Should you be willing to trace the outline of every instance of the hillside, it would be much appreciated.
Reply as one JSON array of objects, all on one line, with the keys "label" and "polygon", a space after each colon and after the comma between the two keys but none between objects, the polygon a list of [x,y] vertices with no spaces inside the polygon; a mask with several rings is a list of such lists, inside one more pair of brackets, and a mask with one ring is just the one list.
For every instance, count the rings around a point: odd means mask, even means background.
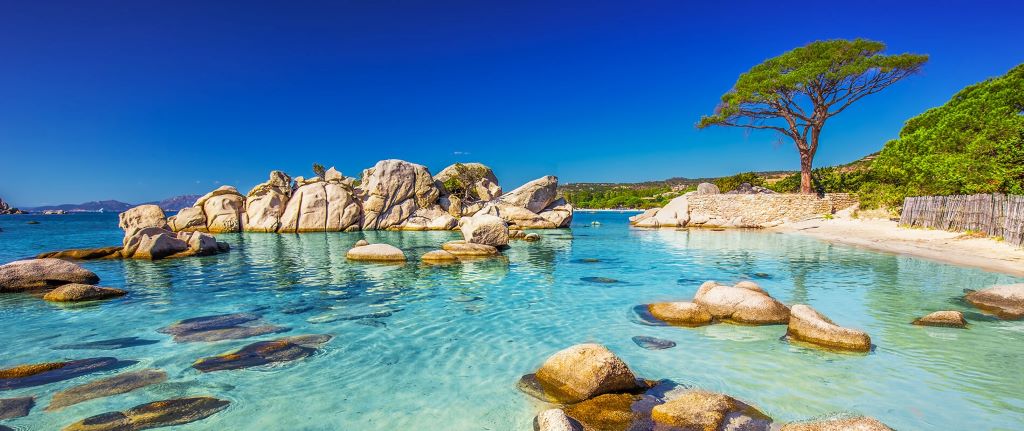
[{"label": "hillside", "polygon": [[[29,208],[24,208],[25,211],[34,212],[41,212],[51,210],[62,210],[68,212],[122,212],[133,207],[141,204],[132,204],[114,200],[106,200],[102,201],[93,201],[77,204],[66,204],[42,206]],[[191,206],[200,196],[198,195],[181,195],[158,201],[146,202],[142,204],[156,204],[166,211],[177,211],[183,208]]]}]

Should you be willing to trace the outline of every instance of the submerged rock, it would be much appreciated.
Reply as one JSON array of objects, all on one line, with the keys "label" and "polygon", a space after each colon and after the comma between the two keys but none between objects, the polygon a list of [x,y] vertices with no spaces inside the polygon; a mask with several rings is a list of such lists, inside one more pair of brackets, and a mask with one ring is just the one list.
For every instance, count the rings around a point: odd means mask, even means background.
[{"label": "submerged rock", "polygon": [[792,307],[787,333],[788,337],[798,340],[834,349],[862,352],[870,351],[871,344],[870,337],[865,332],[853,329],[841,327],[809,306],[801,304],[797,304]]},{"label": "submerged rock", "polygon": [[122,246],[113,246],[109,247],[77,249],[73,249],[43,253],[36,256],[37,259],[46,258],[52,258],[78,260],[113,259],[122,257]]},{"label": "submerged rock", "polygon": [[652,418],[657,424],[687,430],[723,430],[768,431],[772,421],[769,417],[755,408],[727,395],[699,390],[686,392],[652,409]]},{"label": "submerged rock", "polygon": [[789,310],[785,305],[771,297],[762,289],[752,282],[742,283],[736,286],[724,286],[711,281],[703,284],[698,290],[693,301],[704,308],[715,318],[746,324],[783,324],[789,321]]},{"label": "submerged rock", "polygon": [[154,344],[160,342],[157,340],[141,339],[137,337],[126,337],[120,338],[73,344],[66,344],[53,347],[56,350],[114,350],[123,348]]},{"label": "submerged rock", "polygon": [[224,328],[219,328],[178,334],[173,336],[174,341],[179,343],[196,342],[207,342],[242,339],[263,335],[290,331],[291,328],[272,325],[261,325],[259,326],[236,326]]},{"label": "submerged rock", "polygon": [[583,431],[582,426],[574,420],[568,417],[564,411],[560,409],[548,409],[537,415],[534,419],[534,431]]},{"label": "submerged rock", "polygon": [[620,283],[620,281],[616,279],[607,277],[595,276],[590,277],[583,277],[579,280],[592,283],[607,284],[611,284]]},{"label": "submerged rock", "polygon": [[120,289],[75,283],[63,285],[52,290],[43,296],[43,300],[54,302],[70,302],[87,301],[107,299],[118,297],[125,295],[127,291]]},{"label": "submerged rock", "polygon": [[352,246],[355,247],[359,247],[369,245],[369,242],[364,239],[360,239]]},{"label": "submerged rock", "polygon": [[349,250],[346,254],[346,258],[350,260],[363,261],[400,262],[407,261],[403,251],[389,244],[370,244],[365,246],[355,247]]},{"label": "submerged rock", "polygon": [[35,404],[34,397],[27,397],[12,398],[4,399],[0,399],[0,420],[27,416]]},{"label": "submerged rock", "polygon": [[849,418],[833,418],[794,423],[790,423],[783,426],[779,431],[894,431],[881,422],[873,418],[867,417],[851,417]]},{"label": "submerged rock", "polygon": [[190,397],[171,399],[142,404],[122,412],[110,412],[90,417],[65,427],[62,431],[132,431],[186,424],[204,419],[217,413],[226,408],[231,402],[211,397]]},{"label": "submerged rock", "polygon": [[320,347],[331,339],[331,335],[303,335],[301,336],[284,337],[273,340],[254,343],[244,347],[237,351],[217,356],[199,359],[192,366],[202,372],[208,372],[246,368],[282,362],[289,362],[311,356],[317,352]]},{"label": "submerged rock", "polygon": [[651,429],[645,426],[644,413],[633,407],[642,399],[641,395],[626,393],[615,393],[613,394],[603,394],[565,407],[565,412],[568,417],[581,424],[584,430],[618,430]]},{"label": "submerged rock", "polygon": [[967,324],[962,312],[949,310],[945,311],[936,311],[917,319],[912,323],[915,325],[959,328],[965,328]]},{"label": "submerged rock", "polygon": [[443,250],[457,257],[483,257],[496,256],[500,253],[496,247],[484,244],[471,243],[461,240],[454,241],[450,241],[442,245]]},{"label": "submerged rock", "polygon": [[0,266],[0,292],[12,292],[32,289],[53,287],[69,283],[75,283],[94,284],[99,282],[99,277],[92,272],[76,264],[65,260],[52,258],[32,259],[15,261]]},{"label": "submerged rock", "polygon": [[674,302],[654,303],[647,306],[649,313],[654,317],[671,325],[690,326],[698,326],[708,324],[712,322],[712,315],[701,305],[691,302],[681,302]]},{"label": "submerged rock", "polygon": [[602,394],[635,390],[639,387],[636,377],[626,364],[604,346],[597,344],[579,344],[560,351],[548,358],[535,374],[536,379],[548,400],[567,403],[579,402]]},{"label": "submerged rock", "polygon": [[54,395],[46,409],[48,411],[53,411],[88,400],[126,393],[141,388],[166,381],[167,375],[164,371],[151,369],[128,372],[114,376],[97,380],[70,388],[59,392]]},{"label": "submerged rock", "polygon": [[635,336],[631,338],[633,342],[644,349],[653,350],[660,350],[672,348],[677,345],[674,341],[647,336]]},{"label": "submerged rock", "polygon": [[182,320],[173,324],[157,330],[157,332],[173,335],[183,335],[192,333],[233,327],[260,319],[259,315],[251,313],[235,313],[231,314],[217,315],[199,317]]},{"label": "submerged rock", "polygon": [[110,356],[77,360],[23,365],[0,370],[0,390],[8,390],[38,386],[69,379],[95,372],[106,371],[117,369],[136,363],[136,361],[120,361]]},{"label": "submerged rock", "polygon": [[1024,282],[1019,284],[999,285],[968,293],[965,298],[969,303],[982,310],[994,313],[998,318],[1006,320],[1018,320],[1024,318]]}]

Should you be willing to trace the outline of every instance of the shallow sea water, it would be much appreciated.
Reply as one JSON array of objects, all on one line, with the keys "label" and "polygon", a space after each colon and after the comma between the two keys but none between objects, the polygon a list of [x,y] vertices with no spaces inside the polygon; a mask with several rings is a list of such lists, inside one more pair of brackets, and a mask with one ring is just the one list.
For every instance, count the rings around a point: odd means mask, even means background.
[{"label": "shallow sea water", "polygon": [[[105,356],[140,362],[126,370],[161,368],[169,374],[168,382],[125,394],[84,402],[56,412],[43,412],[54,392],[119,371],[95,374],[43,386],[0,392],[0,398],[34,395],[38,404],[29,416],[0,422],[19,430],[53,430],[89,416],[176,396],[209,395],[232,401],[228,408],[210,418],[175,429],[398,430],[527,430],[542,405],[515,389],[517,380],[559,349],[582,342],[602,342],[624,359],[638,375],[723,392],[756,405],[779,422],[809,418],[834,411],[872,415],[900,430],[1020,430],[1024,421],[1024,321],[1003,322],[978,313],[958,300],[965,290],[1022,280],[1013,277],[826,243],[798,236],[751,231],[643,230],[628,227],[625,213],[577,213],[572,230],[543,231],[540,243],[514,242],[503,258],[440,266],[422,266],[418,256],[459,235],[451,232],[391,232],[218,235],[232,246],[230,254],[165,261],[96,261],[83,263],[102,277],[101,285],[124,288],[132,292],[124,298],[86,305],[60,306],[23,294],[0,295],[0,368],[26,363]],[[644,325],[634,312],[635,305],[657,301],[690,299],[703,280],[733,282],[752,278],[784,303],[809,303],[841,325],[867,330],[877,348],[867,355],[831,353],[784,342],[785,326],[750,327],[722,324],[692,329]],[[122,236],[111,213],[58,216],[0,216],[0,263],[50,250],[118,244]],[[284,365],[203,374],[189,367],[198,358],[228,352],[255,341],[300,334],[331,334],[335,338],[317,355]],[[176,343],[156,330],[183,318],[253,311],[270,323],[293,328],[289,333],[210,343]],[[399,266],[347,262],[343,254],[361,238],[395,245],[406,251],[411,263]],[[968,330],[910,326],[912,319],[939,309],[963,310],[972,324]],[[113,350],[65,350],[57,346],[135,336],[156,342]],[[676,348],[645,351],[630,340],[639,334],[676,341]]]}]

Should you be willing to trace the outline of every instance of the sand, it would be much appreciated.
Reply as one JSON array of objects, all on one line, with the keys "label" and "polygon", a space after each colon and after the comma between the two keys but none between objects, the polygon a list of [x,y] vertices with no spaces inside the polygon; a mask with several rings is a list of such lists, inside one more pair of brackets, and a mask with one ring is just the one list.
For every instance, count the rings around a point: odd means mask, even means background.
[{"label": "sand", "polygon": [[961,233],[936,230],[898,227],[897,222],[883,219],[862,219],[836,218],[830,220],[816,219],[784,224],[771,229],[777,231],[810,236],[824,241],[867,248],[879,251],[928,259],[955,265],[978,268],[989,271],[1024,277],[1024,249],[994,239],[970,237]]}]

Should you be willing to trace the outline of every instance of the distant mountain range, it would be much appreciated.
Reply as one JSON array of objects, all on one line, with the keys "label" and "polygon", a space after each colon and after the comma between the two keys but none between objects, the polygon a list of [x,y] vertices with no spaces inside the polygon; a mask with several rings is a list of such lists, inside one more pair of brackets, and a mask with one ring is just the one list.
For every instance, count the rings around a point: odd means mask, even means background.
[{"label": "distant mountain range", "polygon": [[158,201],[146,202],[139,204],[131,204],[115,200],[93,201],[77,204],[69,204],[42,206],[22,209],[31,212],[40,212],[50,210],[62,210],[68,212],[122,212],[137,205],[148,204],[154,204],[159,206],[165,211],[176,211],[193,205],[200,195],[181,195]]}]

